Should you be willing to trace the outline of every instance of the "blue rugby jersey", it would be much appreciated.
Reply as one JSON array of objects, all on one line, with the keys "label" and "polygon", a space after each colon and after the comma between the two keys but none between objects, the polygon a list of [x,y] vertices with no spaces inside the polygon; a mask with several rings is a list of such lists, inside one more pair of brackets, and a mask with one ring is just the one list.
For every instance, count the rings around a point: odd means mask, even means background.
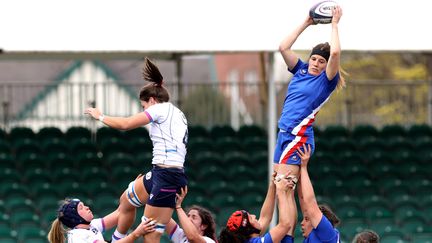
[{"label": "blue rugby jersey", "polygon": [[319,76],[310,75],[308,72],[308,63],[305,63],[299,59],[293,70],[287,70],[294,74],[288,87],[281,115],[278,124],[278,128],[292,135],[292,141],[297,136],[303,137],[305,136],[309,139],[305,142],[309,144],[314,144],[314,139],[312,125],[319,110],[328,100],[331,94],[336,88],[339,78],[339,73],[331,80],[328,79],[324,70]]},{"label": "blue rugby jersey", "polygon": [[340,243],[340,240],[339,231],[333,227],[331,223],[324,214],[323,216],[322,214],[322,218],[320,222],[317,226],[317,227],[312,230],[308,237],[304,239],[303,243],[320,243],[324,242],[329,243]]}]

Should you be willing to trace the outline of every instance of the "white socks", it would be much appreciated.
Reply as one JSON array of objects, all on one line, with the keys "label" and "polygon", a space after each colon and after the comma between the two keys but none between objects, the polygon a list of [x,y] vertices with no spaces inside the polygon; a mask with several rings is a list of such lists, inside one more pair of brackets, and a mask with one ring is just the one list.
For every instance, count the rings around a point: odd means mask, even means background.
[{"label": "white socks", "polygon": [[112,238],[111,243],[114,243],[119,240],[127,236],[125,235],[127,234],[122,234],[117,231],[117,229],[116,229],[112,236]]}]

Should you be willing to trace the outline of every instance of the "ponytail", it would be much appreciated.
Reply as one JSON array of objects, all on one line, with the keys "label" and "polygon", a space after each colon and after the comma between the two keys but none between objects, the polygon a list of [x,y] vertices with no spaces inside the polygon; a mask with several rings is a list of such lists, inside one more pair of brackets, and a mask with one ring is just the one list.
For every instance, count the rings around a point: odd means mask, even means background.
[{"label": "ponytail", "polygon": [[64,236],[66,232],[66,231],[62,225],[62,224],[58,218],[57,218],[52,222],[50,231],[49,232],[47,237],[49,242],[52,243],[63,243],[65,242],[65,238]]},{"label": "ponytail", "polygon": [[139,96],[140,100],[147,102],[152,97],[159,103],[168,102],[170,97],[168,92],[163,86],[163,77],[159,70],[157,66],[146,57],[142,73],[144,80],[151,82],[151,84],[145,85],[141,90]]},{"label": "ponytail", "polygon": [[144,80],[155,83],[156,86],[162,86],[163,78],[157,66],[146,57],[142,74]]},{"label": "ponytail", "polygon": [[341,90],[346,87],[346,82],[344,76],[348,76],[349,75],[345,70],[340,67],[339,68],[339,78],[337,86],[337,89],[338,91]]}]

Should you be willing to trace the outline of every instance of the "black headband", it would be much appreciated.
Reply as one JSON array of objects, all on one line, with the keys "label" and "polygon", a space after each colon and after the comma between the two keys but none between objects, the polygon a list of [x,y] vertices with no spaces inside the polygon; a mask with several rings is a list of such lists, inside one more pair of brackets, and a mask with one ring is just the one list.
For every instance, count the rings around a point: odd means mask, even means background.
[{"label": "black headband", "polygon": [[330,54],[330,52],[329,51],[321,50],[320,47],[316,47],[318,48],[313,48],[311,53],[310,56],[315,55],[319,55],[323,57],[326,61],[328,61]]}]

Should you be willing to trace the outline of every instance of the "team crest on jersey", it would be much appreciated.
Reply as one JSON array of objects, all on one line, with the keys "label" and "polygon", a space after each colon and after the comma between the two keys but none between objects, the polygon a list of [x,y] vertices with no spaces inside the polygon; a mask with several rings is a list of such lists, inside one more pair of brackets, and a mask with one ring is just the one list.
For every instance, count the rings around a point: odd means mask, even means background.
[{"label": "team crest on jersey", "polygon": [[152,174],[150,170],[147,174],[146,172],[146,178],[145,176],[146,180],[150,180],[150,179],[152,176]]},{"label": "team crest on jersey", "polygon": [[300,70],[301,74],[306,74],[307,72],[307,70],[306,69],[302,69]]},{"label": "team crest on jersey", "polygon": [[292,160],[297,161],[299,159],[297,155],[293,155],[291,158]]}]

